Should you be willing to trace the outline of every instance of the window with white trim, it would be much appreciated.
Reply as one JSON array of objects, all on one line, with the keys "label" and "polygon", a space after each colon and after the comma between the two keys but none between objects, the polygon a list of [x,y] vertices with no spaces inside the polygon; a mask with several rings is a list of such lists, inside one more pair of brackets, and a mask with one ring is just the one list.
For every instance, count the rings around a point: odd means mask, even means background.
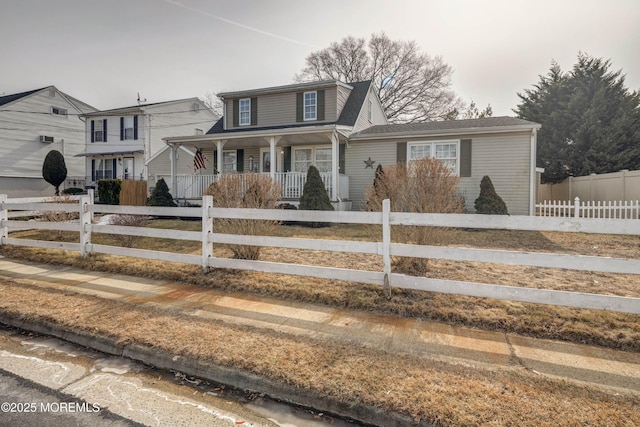
[{"label": "window with white trim", "polygon": [[103,120],[97,120],[93,121],[93,137],[94,135],[93,141],[96,142],[102,142],[106,139],[104,137]]},{"label": "window with white trim", "polygon": [[123,132],[124,140],[133,140],[134,138],[134,116],[124,116],[123,127]]},{"label": "window with white trim", "polygon": [[251,101],[250,97],[245,99],[239,99],[239,126],[246,126],[251,124]]},{"label": "window with white trim", "polygon": [[95,181],[106,179],[115,179],[115,171],[113,170],[113,166],[114,160],[111,158],[107,158],[103,159],[95,159]]},{"label": "window with white trim", "polygon": [[223,163],[222,161],[223,166],[222,170],[224,174],[225,173],[233,172],[237,171],[237,150],[231,151],[224,151],[223,154]]},{"label": "window with white trim", "polygon": [[304,102],[304,121],[313,120],[317,120],[317,94],[316,90],[311,92],[304,92],[303,96]]},{"label": "window with white trim", "polygon": [[429,157],[437,159],[445,163],[454,174],[459,175],[459,140],[452,140],[450,141],[416,142],[409,142],[407,152],[407,161],[408,163],[414,160],[418,160],[425,157]]},{"label": "window with white trim", "polygon": [[310,166],[314,165],[321,172],[331,172],[332,168],[332,147],[320,147],[293,148],[292,171],[297,172],[306,173]]}]

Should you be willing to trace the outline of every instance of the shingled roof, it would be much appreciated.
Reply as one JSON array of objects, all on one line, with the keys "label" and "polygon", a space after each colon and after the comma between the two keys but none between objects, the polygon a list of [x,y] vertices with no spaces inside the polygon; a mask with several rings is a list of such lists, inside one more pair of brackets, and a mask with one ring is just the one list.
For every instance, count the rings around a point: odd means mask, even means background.
[{"label": "shingled roof", "polygon": [[42,90],[46,88],[40,88],[38,89],[9,95],[1,96],[0,99],[0,106],[4,105],[32,94]]},{"label": "shingled roof", "polygon": [[383,136],[389,134],[405,134],[434,133],[452,131],[462,131],[479,130],[493,128],[511,128],[515,127],[530,128],[539,128],[540,124],[518,118],[505,116],[493,117],[473,119],[442,121],[419,123],[376,125],[368,128],[355,135],[360,137],[371,136]]}]

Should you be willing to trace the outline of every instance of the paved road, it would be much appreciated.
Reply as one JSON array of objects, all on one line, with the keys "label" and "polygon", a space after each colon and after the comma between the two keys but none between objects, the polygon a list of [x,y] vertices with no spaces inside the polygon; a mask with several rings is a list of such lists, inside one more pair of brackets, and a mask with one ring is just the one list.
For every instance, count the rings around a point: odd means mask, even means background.
[{"label": "paved road", "polygon": [[92,426],[198,426],[227,427],[235,425],[272,427],[276,424],[248,410],[236,401],[213,396],[222,392],[213,386],[196,388],[181,383],[198,380],[187,378],[178,373],[169,379],[166,372],[152,370],[127,359],[106,356],[80,348],[50,337],[24,336],[10,330],[0,330],[0,426]]}]

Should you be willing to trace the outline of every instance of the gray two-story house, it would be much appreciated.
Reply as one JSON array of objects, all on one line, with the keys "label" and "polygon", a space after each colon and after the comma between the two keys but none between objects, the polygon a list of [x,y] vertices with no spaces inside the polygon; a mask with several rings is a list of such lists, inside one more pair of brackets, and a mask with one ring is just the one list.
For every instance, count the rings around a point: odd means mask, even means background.
[{"label": "gray two-story house", "polygon": [[[483,175],[489,175],[512,214],[530,215],[534,212],[536,177],[535,160],[537,123],[506,117],[411,124],[389,124],[371,82],[344,83],[339,81],[320,81],[242,91],[219,93],[224,109],[223,116],[203,135],[164,138],[171,149],[171,159],[179,159],[179,149],[200,150],[206,159],[205,167],[186,174],[174,173],[167,181],[175,198],[199,199],[209,184],[222,174],[267,173],[281,185],[284,199],[295,205],[301,196],[308,168],[313,165],[318,168],[330,198],[339,210],[362,209],[365,190],[372,183],[377,164],[387,166],[397,162],[407,162],[426,156],[435,157],[447,163],[455,174],[461,177],[460,189],[470,211],[479,193],[479,185]],[[178,170],[177,161],[172,170]]]}]

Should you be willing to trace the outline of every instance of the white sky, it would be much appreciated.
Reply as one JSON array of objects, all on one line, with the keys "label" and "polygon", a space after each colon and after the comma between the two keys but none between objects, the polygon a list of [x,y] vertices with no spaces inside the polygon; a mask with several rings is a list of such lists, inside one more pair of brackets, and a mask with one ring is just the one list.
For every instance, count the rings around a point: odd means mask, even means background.
[{"label": "white sky", "polygon": [[202,96],[207,92],[218,92],[288,84],[301,69],[308,54],[348,35],[368,38],[372,33],[383,31],[392,39],[415,40],[425,54],[441,56],[454,69],[453,88],[466,102],[473,100],[481,107],[491,104],[495,115],[511,115],[519,100],[517,94],[537,83],[539,75],[547,73],[554,58],[566,72],[575,62],[579,51],[612,60],[614,70],[622,69],[632,90],[640,90],[640,0],[476,0],[389,0],[235,0],[0,0],[0,96],[51,85],[101,110],[136,104],[137,92],[149,102]]}]

